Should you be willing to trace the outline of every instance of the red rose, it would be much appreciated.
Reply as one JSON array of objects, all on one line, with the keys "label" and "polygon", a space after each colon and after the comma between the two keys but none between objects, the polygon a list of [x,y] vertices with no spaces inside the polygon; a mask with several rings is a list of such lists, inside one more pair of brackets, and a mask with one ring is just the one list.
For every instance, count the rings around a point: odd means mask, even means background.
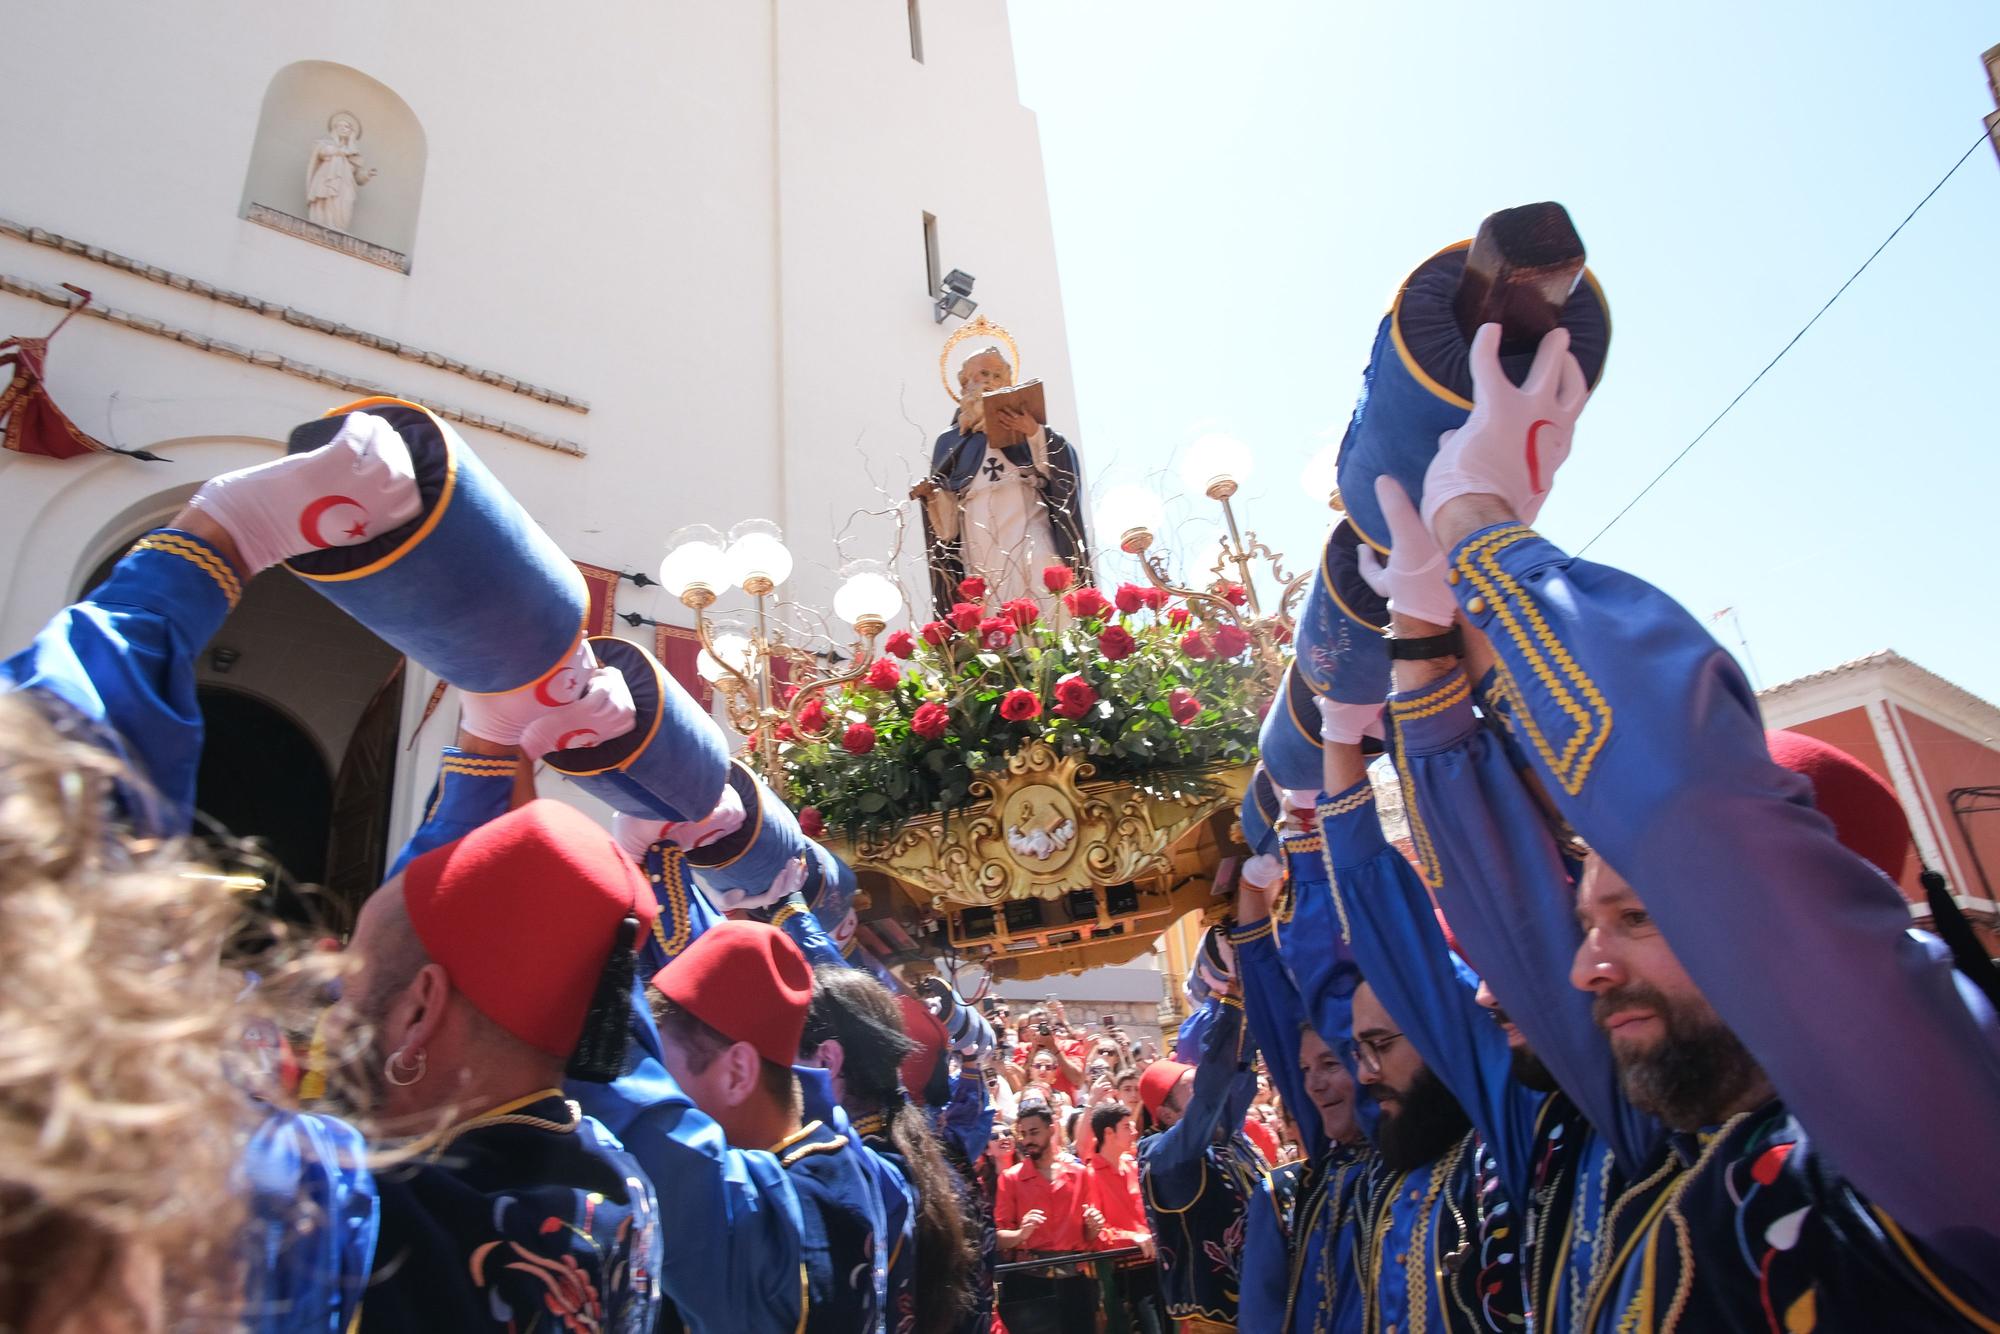
[{"label": "red rose", "polygon": [[914,655],[914,636],[909,629],[900,629],[889,635],[884,642],[884,651],[906,660]]},{"label": "red rose", "polygon": [[961,632],[969,633],[977,627],[985,613],[982,605],[968,602],[960,602],[953,605],[950,614],[951,623]]},{"label": "red rose", "polygon": [[1003,606],[1002,611],[1021,629],[1025,629],[1034,624],[1040,619],[1041,613],[1039,604],[1033,599],[1024,597],[1008,601]]},{"label": "red rose", "polygon": [[1025,721],[1038,717],[1042,710],[1041,701],[1032,691],[1017,688],[1009,692],[1002,698],[999,709],[1001,716],[1008,721]]},{"label": "red rose", "polygon": [[1137,649],[1136,641],[1129,631],[1120,625],[1113,624],[1105,628],[1098,637],[1099,650],[1108,661],[1122,661]]},{"label": "red rose", "polygon": [[807,701],[798,711],[797,722],[799,728],[809,733],[819,733],[825,730],[828,722],[827,714],[822,700],[816,697]]},{"label": "red rose", "polygon": [[876,733],[872,726],[864,723],[853,723],[848,726],[843,735],[841,744],[845,750],[854,755],[864,755],[872,751],[876,744]]},{"label": "red rose", "polygon": [[1120,585],[1115,594],[1115,605],[1120,612],[1128,615],[1137,612],[1146,600],[1144,591],[1138,586],[1129,582]]},{"label": "red rose", "polygon": [[808,806],[800,809],[797,813],[797,823],[802,833],[810,837],[818,837],[825,832],[825,822],[822,814],[816,807]]},{"label": "red rose", "polygon": [[1071,587],[1075,581],[1075,574],[1068,566],[1058,563],[1052,563],[1044,568],[1041,578],[1046,589],[1052,593],[1059,593]]},{"label": "red rose", "polygon": [[1178,628],[1187,625],[1191,618],[1191,614],[1186,607],[1175,607],[1167,611],[1166,619],[1169,625]]},{"label": "red rose", "polygon": [[1014,622],[1005,615],[982,618],[977,627],[981,646],[988,649],[999,649],[1007,647],[1017,633]]},{"label": "red rose", "polygon": [[982,577],[972,576],[961,580],[958,586],[960,596],[971,602],[982,602],[987,593],[987,583]]},{"label": "red rose", "polygon": [[1082,719],[1099,701],[1099,695],[1080,674],[1071,674],[1058,679],[1054,690],[1055,702],[1052,710],[1060,716],[1072,719]]},{"label": "red rose", "polygon": [[901,669],[893,659],[884,657],[876,659],[870,668],[865,679],[865,684],[874,689],[884,691],[893,690],[900,682],[902,678]]},{"label": "red rose", "polygon": [[1157,612],[1166,606],[1170,597],[1169,593],[1163,589],[1149,586],[1141,589],[1141,599],[1146,607]]},{"label": "red rose", "polygon": [[1168,701],[1171,715],[1176,723],[1185,726],[1201,713],[1201,705],[1192,692],[1184,688],[1177,688],[1170,695]]},{"label": "red rose", "polygon": [[779,696],[779,702],[788,706],[796,698],[801,687],[797,685],[785,685],[780,687]]},{"label": "red rose", "polygon": [[1234,583],[1224,584],[1221,590],[1222,596],[1233,605],[1240,607],[1246,604],[1248,595],[1244,585]]},{"label": "red rose", "polygon": [[911,717],[909,727],[914,734],[934,740],[942,736],[948,730],[950,719],[948,710],[944,705],[934,702],[926,702],[918,707]]},{"label": "red rose", "polygon": [[1189,658],[1198,660],[1207,659],[1214,656],[1214,651],[1207,639],[1198,631],[1189,631],[1180,641],[1180,646],[1184,654]]},{"label": "red rose", "polygon": [[1232,659],[1238,657],[1249,647],[1250,638],[1242,629],[1234,625],[1224,625],[1216,631],[1213,637],[1213,645],[1216,657],[1220,659]]},{"label": "red rose", "polygon": [[774,737],[781,742],[792,742],[797,739],[796,734],[791,724],[786,722],[779,722],[774,729]]},{"label": "red rose", "polygon": [[1084,586],[1065,595],[1064,602],[1072,614],[1083,619],[1103,619],[1109,616],[1113,609],[1113,604],[1096,587]]},{"label": "red rose", "polygon": [[923,641],[934,647],[943,647],[953,639],[956,632],[953,625],[943,620],[932,620],[922,626],[920,632]]}]

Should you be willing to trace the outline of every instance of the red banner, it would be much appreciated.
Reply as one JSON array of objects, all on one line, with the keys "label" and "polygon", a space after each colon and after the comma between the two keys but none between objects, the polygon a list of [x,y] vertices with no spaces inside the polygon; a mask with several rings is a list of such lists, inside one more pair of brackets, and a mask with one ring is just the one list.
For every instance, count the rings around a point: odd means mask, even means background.
[{"label": "red banner", "polygon": [[705,711],[712,712],[714,695],[713,687],[698,673],[697,664],[702,648],[696,631],[691,627],[661,624],[655,627],[655,653],[670,675],[680,683]]},{"label": "red banner", "polygon": [[576,566],[584,578],[588,592],[589,602],[586,620],[586,634],[594,636],[612,635],[614,630],[616,594],[621,575],[616,571],[577,561]]}]

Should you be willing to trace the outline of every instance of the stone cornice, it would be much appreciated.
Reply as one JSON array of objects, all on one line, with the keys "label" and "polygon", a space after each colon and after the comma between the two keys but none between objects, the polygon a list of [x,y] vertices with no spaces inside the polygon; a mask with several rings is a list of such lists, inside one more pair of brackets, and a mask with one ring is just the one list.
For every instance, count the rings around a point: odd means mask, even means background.
[{"label": "stone cornice", "polygon": [[87,243],[0,217],[0,235],[59,251],[170,287],[382,352],[582,414],[591,411],[587,401],[494,370],[483,368],[383,336],[315,316],[278,302],[269,301],[221,287]]},{"label": "stone cornice", "polygon": [[[378,395],[405,397],[421,403],[442,417],[465,426],[486,430],[556,452],[583,458],[587,451],[580,442],[549,435],[522,425],[444,404],[429,396],[399,392],[393,386],[300,361],[273,351],[252,349],[112,306],[93,303],[79,314],[190,347],[197,351],[251,364],[363,396]],[[13,275],[0,274],[0,291],[66,309],[76,300],[69,292]]]}]

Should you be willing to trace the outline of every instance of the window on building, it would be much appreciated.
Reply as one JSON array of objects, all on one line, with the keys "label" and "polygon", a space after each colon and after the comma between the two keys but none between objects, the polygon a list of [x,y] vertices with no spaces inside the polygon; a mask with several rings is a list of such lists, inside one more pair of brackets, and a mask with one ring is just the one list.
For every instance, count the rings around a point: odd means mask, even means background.
[{"label": "window on building", "polygon": [[922,35],[922,25],[920,7],[921,0],[907,0],[907,8],[911,53],[913,59],[921,63],[924,59]]},{"label": "window on building", "polygon": [[925,211],[922,215],[922,225],[925,257],[927,292],[935,298],[941,290],[941,277],[936,217]]}]

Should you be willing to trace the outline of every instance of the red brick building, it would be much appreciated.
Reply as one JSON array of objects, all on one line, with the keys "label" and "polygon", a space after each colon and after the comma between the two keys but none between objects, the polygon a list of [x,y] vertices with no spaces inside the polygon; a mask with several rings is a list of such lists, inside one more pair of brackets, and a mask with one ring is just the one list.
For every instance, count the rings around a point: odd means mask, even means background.
[{"label": "red brick building", "polygon": [[[1764,690],[1759,696],[1768,727],[1797,730],[1842,748],[1871,767],[1892,785],[1908,814],[1920,863],[1943,873],[1956,900],[1992,954],[2000,957],[2000,904],[1995,897],[2000,881],[2000,709],[1889,650]],[[1900,880],[1915,920],[1928,925],[1929,915],[1914,859]]]}]

